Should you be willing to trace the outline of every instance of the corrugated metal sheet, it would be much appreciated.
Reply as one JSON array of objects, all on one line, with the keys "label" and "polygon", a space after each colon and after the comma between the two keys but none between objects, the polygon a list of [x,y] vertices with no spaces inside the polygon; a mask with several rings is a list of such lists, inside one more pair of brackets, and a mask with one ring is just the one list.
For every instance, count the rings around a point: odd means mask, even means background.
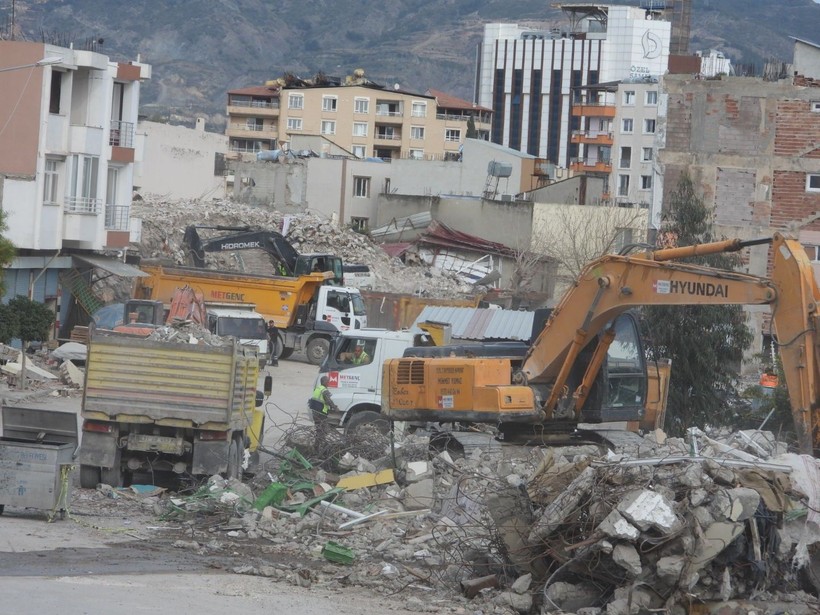
[{"label": "corrugated metal sheet", "polygon": [[529,341],[532,333],[534,314],[531,312],[482,308],[461,308],[428,306],[423,309],[414,323],[427,320],[447,323],[451,324],[451,335],[453,339],[474,340],[512,340]]}]

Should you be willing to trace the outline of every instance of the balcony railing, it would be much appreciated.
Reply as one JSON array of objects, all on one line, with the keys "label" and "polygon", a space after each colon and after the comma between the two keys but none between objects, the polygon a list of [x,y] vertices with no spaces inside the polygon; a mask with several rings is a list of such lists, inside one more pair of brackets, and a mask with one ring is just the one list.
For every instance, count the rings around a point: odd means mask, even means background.
[{"label": "balcony railing", "polygon": [[375,139],[380,140],[397,141],[401,141],[401,135],[393,134],[383,134],[377,133],[375,135]]},{"label": "balcony railing", "polygon": [[134,123],[130,122],[125,122],[112,119],[110,127],[110,134],[109,145],[127,148],[133,148],[134,132]]},{"label": "balcony railing", "polygon": [[65,213],[92,214],[96,214],[100,213],[101,205],[101,199],[92,197],[87,197],[67,196],[65,200]]},{"label": "balcony railing", "polygon": [[265,109],[276,109],[280,108],[279,102],[272,102],[252,100],[230,100],[228,106]]},{"label": "balcony railing", "polygon": [[130,212],[130,205],[122,205],[106,204],[105,209],[105,226],[106,230],[125,231],[129,230]]},{"label": "balcony railing", "polygon": [[393,111],[385,109],[380,109],[376,108],[376,116],[399,117],[403,117],[403,111]]}]

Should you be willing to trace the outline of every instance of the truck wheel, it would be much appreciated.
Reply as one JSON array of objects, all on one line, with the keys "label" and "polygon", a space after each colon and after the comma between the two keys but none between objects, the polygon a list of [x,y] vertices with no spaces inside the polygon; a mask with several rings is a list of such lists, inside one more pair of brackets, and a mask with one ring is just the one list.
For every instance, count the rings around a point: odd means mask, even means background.
[{"label": "truck wheel", "polygon": [[319,365],[323,362],[329,351],[330,343],[328,339],[320,337],[313,337],[308,343],[306,349],[307,360],[313,365]]},{"label": "truck wheel", "polygon": [[288,359],[292,354],[293,354],[294,350],[293,348],[284,348],[284,346],[278,358],[284,360]]},{"label": "truck wheel", "polygon": [[355,436],[357,430],[363,426],[371,426],[382,434],[387,434],[390,430],[390,421],[384,418],[379,412],[373,411],[361,411],[352,415],[346,424],[344,430],[345,436]]},{"label": "truck wheel", "polygon": [[123,481],[123,476],[121,460],[121,454],[120,449],[116,449],[116,451],[112,467],[110,468],[100,467],[100,482],[107,484],[114,488],[118,488],[124,486]]},{"label": "truck wheel", "polygon": [[80,468],[80,487],[88,489],[95,489],[100,482],[100,468],[95,466],[81,465]]}]

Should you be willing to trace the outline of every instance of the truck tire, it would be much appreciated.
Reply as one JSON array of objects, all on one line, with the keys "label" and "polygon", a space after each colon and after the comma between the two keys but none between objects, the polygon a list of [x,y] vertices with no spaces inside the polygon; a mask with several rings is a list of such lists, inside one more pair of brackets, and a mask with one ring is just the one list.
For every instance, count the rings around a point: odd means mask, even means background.
[{"label": "truck tire", "polygon": [[306,347],[306,355],[309,362],[313,365],[321,365],[329,351],[330,343],[328,339],[323,337],[313,337],[308,343]]},{"label": "truck tire", "polygon": [[283,347],[283,348],[278,358],[284,360],[288,359],[293,353],[295,349],[291,348]]},{"label": "truck tire", "polygon": [[80,465],[80,487],[88,489],[95,489],[100,482],[100,468],[96,466],[84,465]]},{"label": "truck tire", "polygon": [[368,410],[354,413],[347,422],[344,429],[345,436],[355,436],[356,431],[361,427],[365,425],[371,425],[381,433],[384,434],[388,433],[390,429],[390,422],[379,412]]}]

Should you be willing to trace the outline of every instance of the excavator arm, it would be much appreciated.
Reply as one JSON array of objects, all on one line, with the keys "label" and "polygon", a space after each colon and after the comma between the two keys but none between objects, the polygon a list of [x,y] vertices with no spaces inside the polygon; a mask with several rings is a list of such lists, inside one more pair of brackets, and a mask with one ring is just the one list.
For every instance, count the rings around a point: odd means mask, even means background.
[{"label": "excavator arm", "polygon": [[[248,227],[213,226],[197,226],[191,225],[186,228],[182,242],[187,246],[194,266],[199,267],[205,267],[205,252],[219,252],[252,249],[261,249],[276,259],[283,266],[285,275],[290,276],[295,275],[296,264],[299,254],[283,235],[275,231],[255,230]],[[234,231],[235,233],[204,241],[199,236],[198,229],[207,229],[221,231]]]}]

